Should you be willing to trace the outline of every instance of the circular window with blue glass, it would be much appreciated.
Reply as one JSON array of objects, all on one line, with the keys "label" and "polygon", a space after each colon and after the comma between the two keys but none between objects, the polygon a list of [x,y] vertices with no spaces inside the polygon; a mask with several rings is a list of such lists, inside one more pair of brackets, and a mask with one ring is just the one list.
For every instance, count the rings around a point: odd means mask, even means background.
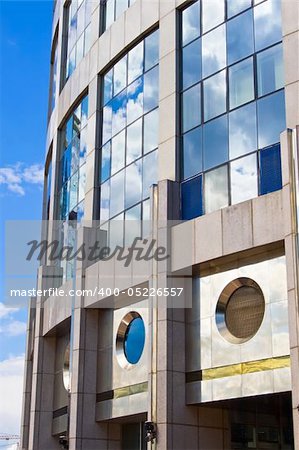
[{"label": "circular window with blue glass", "polygon": [[118,360],[120,364],[123,368],[130,368],[138,363],[142,355],[144,349],[145,341],[145,327],[144,322],[140,314],[134,311],[131,311],[123,317],[118,329],[116,340],[116,351]]}]

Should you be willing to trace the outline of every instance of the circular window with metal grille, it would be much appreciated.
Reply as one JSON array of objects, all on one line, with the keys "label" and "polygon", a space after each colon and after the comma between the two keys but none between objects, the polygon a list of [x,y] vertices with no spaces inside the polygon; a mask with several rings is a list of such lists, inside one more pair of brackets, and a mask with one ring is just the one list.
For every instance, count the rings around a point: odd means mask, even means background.
[{"label": "circular window with metal grille", "polygon": [[216,321],[219,332],[226,340],[232,343],[242,343],[247,341],[255,335],[261,326],[264,317],[265,309],[265,302],[262,290],[254,280],[243,277],[232,281],[224,288],[219,298],[216,309]]}]

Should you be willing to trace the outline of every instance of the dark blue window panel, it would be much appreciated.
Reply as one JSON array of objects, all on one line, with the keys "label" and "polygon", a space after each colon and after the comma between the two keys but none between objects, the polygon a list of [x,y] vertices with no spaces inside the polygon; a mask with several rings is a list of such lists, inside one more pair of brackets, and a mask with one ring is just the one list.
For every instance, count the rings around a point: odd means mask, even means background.
[{"label": "dark blue window panel", "polygon": [[145,338],[145,328],[144,323],[141,317],[135,317],[130,323],[126,331],[124,342],[124,350],[127,361],[132,364],[136,364],[139,360],[142,354],[144,348]]},{"label": "dark blue window panel", "polygon": [[187,182],[181,184],[181,192],[182,214],[182,220],[188,220],[203,215],[202,189],[202,176],[194,178]]},{"label": "dark blue window panel", "polygon": [[265,149],[260,152],[260,195],[262,195],[278,190],[282,188],[281,160],[280,151],[280,144],[275,145],[275,146]]}]

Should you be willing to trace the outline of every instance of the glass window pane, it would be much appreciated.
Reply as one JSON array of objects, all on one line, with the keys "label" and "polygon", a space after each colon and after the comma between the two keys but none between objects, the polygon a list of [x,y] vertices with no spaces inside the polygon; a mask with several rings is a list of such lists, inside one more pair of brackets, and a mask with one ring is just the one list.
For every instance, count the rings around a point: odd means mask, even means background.
[{"label": "glass window pane", "polygon": [[68,72],[68,76],[71,76],[74,71],[76,67],[76,46],[74,46],[72,51],[71,51],[69,59]]},{"label": "glass window pane", "polygon": [[126,160],[126,164],[130,163],[141,156],[142,150],[142,119],[138,119],[140,120],[135,121],[132,125],[127,128],[127,141]]},{"label": "glass window pane", "polygon": [[280,146],[279,144],[270,148],[260,151],[260,194],[262,195],[278,190],[282,188],[281,162],[280,150]]},{"label": "glass window pane", "polygon": [[85,23],[85,5],[81,5],[79,9],[78,8],[77,19],[77,40],[82,33],[84,29]]},{"label": "glass window pane", "polygon": [[254,8],[254,13],[255,43],[255,47],[256,51],[260,50],[277,42],[282,39],[281,20],[281,0],[268,0],[260,4]]},{"label": "glass window pane", "polygon": [[82,131],[81,129],[80,138],[80,147],[79,160],[79,164],[80,166],[84,163],[86,162],[87,142],[87,127],[85,127]]},{"label": "glass window pane", "polygon": [[185,179],[195,175],[202,171],[202,128],[198,127],[183,136],[183,178]]},{"label": "glass window pane", "polygon": [[218,71],[226,66],[226,46],[225,25],[223,25],[207,34],[202,37],[202,72],[204,78]]},{"label": "glass window pane", "polygon": [[228,160],[228,123],[227,116],[225,115],[206,124],[203,128],[203,143],[204,165],[204,170],[206,170],[221,164]]},{"label": "glass window pane", "polygon": [[132,123],[135,120],[140,117],[143,113],[143,77],[141,77],[127,87],[127,94],[128,98],[127,105],[127,120],[128,124]]},{"label": "glass window pane", "polygon": [[110,217],[112,217],[123,211],[124,207],[124,175],[125,171],[124,170],[111,177],[110,182]]},{"label": "glass window pane", "polygon": [[113,0],[107,0],[106,5],[106,18],[105,29],[106,29],[114,22],[115,6],[115,1]]},{"label": "glass window pane", "polygon": [[65,129],[66,137],[66,145],[69,145],[71,143],[73,136],[73,115],[71,115],[71,116],[68,120],[66,124],[66,131]]},{"label": "glass window pane", "polygon": [[222,208],[228,206],[228,174],[227,165],[225,165],[216,169],[205,174],[205,183],[204,187],[205,197],[205,213],[209,213]]},{"label": "glass window pane", "polygon": [[111,147],[111,175],[112,175],[117,172],[124,167],[125,161],[125,130],[124,130],[113,138],[112,140]]},{"label": "glass window pane", "polygon": [[251,152],[257,149],[257,131],[256,108],[256,103],[252,103],[234,111],[229,114],[229,158],[233,159]]},{"label": "glass window pane", "polygon": [[129,165],[126,169],[126,178],[125,201],[125,207],[127,208],[137,203],[141,200],[142,188],[142,166],[141,159]]},{"label": "glass window pane", "polygon": [[111,69],[104,77],[104,89],[103,102],[104,106],[108,101],[110,101],[112,97],[112,80],[113,70]]},{"label": "glass window pane", "polygon": [[125,55],[119,62],[114,65],[113,89],[113,97],[125,88],[127,84],[127,55]]},{"label": "glass window pane", "polygon": [[144,153],[145,154],[158,147],[159,122],[159,111],[160,110],[156,109],[155,110],[151,112],[144,116],[144,143],[143,147]]},{"label": "glass window pane", "polygon": [[254,51],[253,24],[253,17],[252,10],[250,10],[227,22],[227,44],[228,60],[228,64],[231,64],[247,56],[251,55]]},{"label": "glass window pane", "polygon": [[88,111],[88,96],[85,96],[81,103],[81,128],[82,128],[87,125]]},{"label": "glass window pane", "polygon": [[182,73],[183,85],[183,89],[185,89],[201,80],[201,41],[202,40],[198,39],[187,46],[183,48],[182,57],[183,70]]},{"label": "glass window pane", "polygon": [[271,95],[261,99],[257,101],[258,123],[258,144],[260,149],[279,142],[280,140],[280,133],[285,130],[286,125],[285,118],[285,108],[284,91],[279,92]]},{"label": "glass window pane", "polygon": [[78,203],[82,201],[84,199],[85,195],[86,174],[86,165],[84,164],[79,170],[79,184],[78,199]]},{"label": "glass window pane", "polygon": [[229,72],[230,108],[231,109],[235,108],[254,99],[254,83],[253,62],[253,58],[251,57],[229,68]]},{"label": "glass window pane", "polygon": [[78,202],[78,172],[77,172],[71,177],[70,182],[70,194],[69,207],[69,211],[72,211]]},{"label": "glass window pane", "polygon": [[70,178],[71,172],[71,157],[72,149],[71,144],[64,152],[62,160],[62,184],[63,184]]},{"label": "glass window pane", "polygon": [[213,28],[224,21],[224,0],[202,0],[202,22],[203,32],[205,32],[212,28]]},{"label": "glass window pane", "polygon": [[187,131],[197,126],[201,123],[201,111],[200,88],[201,84],[197,84],[197,85],[184,92],[182,95],[183,99],[183,132]]},{"label": "glass window pane", "polygon": [[107,181],[101,185],[100,202],[100,221],[104,221],[109,219],[110,201],[110,180]]},{"label": "glass window pane", "polygon": [[158,106],[159,94],[159,69],[157,65],[156,67],[152,69],[144,75],[144,113],[145,113]]},{"label": "glass window pane", "polygon": [[128,246],[133,243],[134,239],[141,237],[141,204],[138,205],[126,211],[125,216],[125,245]]},{"label": "glass window pane", "polygon": [[116,6],[115,5],[116,13],[116,18],[117,18],[127,9],[128,5],[128,0],[115,0]]},{"label": "glass window pane", "polygon": [[72,143],[71,160],[71,172],[72,174],[76,172],[79,166],[79,150],[80,142],[77,136],[73,139]]},{"label": "glass window pane", "polygon": [[152,67],[158,63],[159,59],[159,30],[158,30],[146,37],[144,42],[145,48],[145,62],[144,60],[145,71],[149,70]]},{"label": "glass window pane", "polygon": [[204,93],[204,120],[206,121],[213,118],[226,112],[226,70],[225,70],[211,77],[204,81],[203,85]]},{"label": "glass window pane", "polygon": [[126,126],[126,112],[127,100],[126,91],[122,91],[118,96],[114,97],[110,103],[107,106],[107,108],[110,104],[112,108],[112,137],[116,134]]},{"label": "glass window pane", "polygon": [[128,84],[129,84],[141,75],[142,75],[143,71],[143,41],[142,41],[131,50],[128,54]]},{"label": "glass window pane", "polygon": [[182,211],[182,220],[188,220],[203,215],[202,188],[202,176],[200,176],[182,184],[181,187]]},{"label": "glass window pane", "polygon": [[232,204],[239,203],[248,200],[257,196],[258,195],[257,184],[257,153],[250,155],[232,162],[231,161],[230,167],[231,189],[231,200]]},{"label": "glass window pane", "polygon": [[198,0],[197,2],[191,5],[187,8],[182,11],[182,42],[183,46],[190,42],[196,38],[200,35],[200,4]]},{"label": "glass window pane", "polygon": [[69,210],[69,183],[66,183],[63,187],[61,191],[60,200],[60,217],[63,221],[64,220]]},{"label": "glass window pane", "polygon": [[92,10],[91,5],[92,7],[92,0],[86,0],[85,3],[85,27],[91,22],[91,18]]},{"label": "glass window pane", "polygon": [[110,177],[110,173],[111,153],[111,143],[109,142],[104,146],[102,147],[101,154],[101,182],[105,181]]},{"label": "glass window pane", "polygon": [[282,43],[276,46],[257,54],[257,67],[258,89],[258,95],[261,96],[282,88],[284,85],[283,66],[283,62]]},{"label": "glass window pane", "polygon": [[227,0],[227,12],[228,18],[232,17],[235,15],[248,8],[251,6],[251,0]]},{"label": "glass window pane", "polygon": [[152,185],[157,183],[158,174],[157,155],[157,151],[156,151],[149,154],[143,158],[143,199],[149,197],[150,189]]},{"label": "glass window pane", "polygon": [[112,220],[110,221],[109,230],[109,246],[112,252],[117,246],[123,247],[124,243],[123,244],[124,223],[124,213],[120,214]]},{"label": "glass window pane", "polygon": [[103,118],[102,137],[102,144],[106,143],[110,138],[111,140],[112,132],[112,103],[111,101],[108,105],[103,108]]}]

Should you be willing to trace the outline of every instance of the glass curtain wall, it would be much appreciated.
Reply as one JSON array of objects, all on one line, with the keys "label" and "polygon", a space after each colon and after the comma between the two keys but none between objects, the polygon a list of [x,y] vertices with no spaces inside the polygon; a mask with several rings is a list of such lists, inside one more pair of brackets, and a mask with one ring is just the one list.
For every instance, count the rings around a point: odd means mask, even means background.
[{"label": "glass curtain wall", "polygon": [[248,0],[202,0],[191,4],[181,12],[181,179],[182,219],[189,219],[281,188],[280,134],[285,128],[285,112],[282,48],[281,13],[281,0],[252,1]]},{"label": "glass curtain wall", "polygon": [[102,14],[103,20],[102,29],[103,33],[107,28],[109,28],[112,23],[117,20],[118,17],[129,7],[137,0],[107,0],[102,3]]},{"label": "glass curtain wall", "polygon": [[103,77],[102,108],[102,134],[100,154],[100,211],[101,229],[107,233],[110,247],[117,245],[130,244],[135,237],[146,236],[150,207],[149,202],[150,186],[157,182],[157,157],[159,118],[158,106],[159,84],[158,60],[159,34],[158,29],[136,45],[115,64]]},{"label": "glass curtain wall", "polygon": [[90,47],[91,25],[91,12],[92,0],[72,0],[65,8],[64,12],[67,25],[66,29],[67,41],[67,46],[64,61],[64,83],[66,82],[80,62],[83,57],[88,51]]},{"label": "glass curtain wall", "polygon": [[[86,148],[87,128],[88,106],[88,96],[85,96],[70,115],[61,131],[61,151],[59,177],[59,206],[58,219],[62,225],[60,242],[65,246],[69,245],[74,246],[76,235],[77,224],[83,220],[84,212],[84,203],[86,172]],[[74,261],[63,261],[64,275],[64,279],[72,278],[74,267]]]}]

